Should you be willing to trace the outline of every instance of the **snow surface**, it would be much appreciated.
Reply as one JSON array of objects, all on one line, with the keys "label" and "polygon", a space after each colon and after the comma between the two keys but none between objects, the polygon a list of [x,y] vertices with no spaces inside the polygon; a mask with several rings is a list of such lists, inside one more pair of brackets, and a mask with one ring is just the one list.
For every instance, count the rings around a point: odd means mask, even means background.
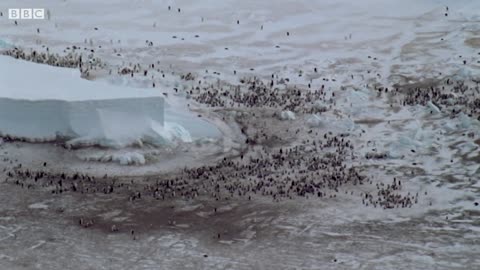
[{"label": "snow surface", "polygon": [[0,97],[4,98],[28,100],[32,101],[39,100],[51,100],[74,101],[99,100],[133,98],[161,97],[161,92],[157,89],[144,89],[111,85],[101,81],[97,82],[81,79],[79,69],[62,68],[25,61],[6,56],[0,56],[0,91]]},{"label": "snow surface", "polygon": [[310,127],[319,127],[323,126],[323,122],[320,116],[316,115],[310,115],[306,121],[306,124]]},{"label": "snow surface", "polygon": [[[182,0],[178,1],[152,0],[146,1],[117,0],[113,1],[79,0],[58,1],[47,0],[22,0],[22,6],[43,6],[51,11],[52,20],[20,21],[18,27],[11,27],[12,21],[0,20],[2,39],[11,44],[33,44],[36,39],[49,43],[50,49],[63,48],[69,43],[84,44],[84,39],[92,40],[94,45],[103,45],[103,49],[97,49],[99,55],[109,55],[110,51],[104,46],[116,47],[120,52],[124,48],[145,48],[145,41],[149,40],[161,48],[156,50],[154,58],[181,69],[205,71],[205,67],[222,69],[222,78],[235,69],[241,74],[249,72],[252,67],[267,74],[285,66],[290,72],[296,69],[310,70],[315,65],[325,73],[326,68],[333,74],[340,72],[352,72],[372,70],[372,63],[385,83],[396,76],[435,75],[437,69],[442,69],[444,74],[448,71],[457,71],[461,60],[457,55],[462,55],[472,62],[477,48],[464,41],[474,38],[479,26],[475,22],[479,16],[480,2],[475,0],[450,1],[446,0],[413,0],[395,1],[371,0],[353,1],[349,0],[293,1],[278,0],[274,6],[270,1],[247,0],[203,1]],[[126,53],[113,59],[119,63],[133,61],[151,62],[153,57],[147,52],[130,55]],[[0,8],[6,9],[15,6],[15,1],[1,1]],[[445,6],[449,6],[449,16],[444,16]],[[39,35],[34,35],[37,27],[43,30]],[[166,5],[171,5],[173,10],[168,12]],[[181,7],[181,13],[176,12],[177,7]],[[464,72],[469,72],[470,66]]]}]

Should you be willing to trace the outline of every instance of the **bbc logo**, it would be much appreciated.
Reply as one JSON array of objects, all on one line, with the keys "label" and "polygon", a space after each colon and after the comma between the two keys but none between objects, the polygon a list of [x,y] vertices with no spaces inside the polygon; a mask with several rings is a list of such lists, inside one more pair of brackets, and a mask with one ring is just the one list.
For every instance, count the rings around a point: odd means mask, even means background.
[{"label": "bbc logo", "polygon": [[45,19],[45,9],[38,9],[27,8],[23,9],[8,9],[8,18],[17,20],[18,19]]}]

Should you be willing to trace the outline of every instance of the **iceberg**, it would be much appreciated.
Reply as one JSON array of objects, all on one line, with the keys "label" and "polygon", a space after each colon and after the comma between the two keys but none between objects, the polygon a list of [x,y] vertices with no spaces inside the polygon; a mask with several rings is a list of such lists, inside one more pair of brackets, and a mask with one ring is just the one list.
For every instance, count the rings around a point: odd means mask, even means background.
[{"label": "iceberg", "polygon": [[[7,137],[32,142],[65,141],[67,147],[76,147],[97,145],[118,148],[130,145],[142,145],[146,143],[154,145],[160,145],[178,142],[193,142],[189,130],[174,122],[165,122],[165,102],[160,89],[140,89],[109,84],[105,82],[94,82],[80,78],[80,70],[48,66],[16,59],[6,56],[0,56],[0,137]],[[189,124],[204,125],[190,114],[178,112],[174,118]],[[174,108],[169,109],[175,112]]]}]

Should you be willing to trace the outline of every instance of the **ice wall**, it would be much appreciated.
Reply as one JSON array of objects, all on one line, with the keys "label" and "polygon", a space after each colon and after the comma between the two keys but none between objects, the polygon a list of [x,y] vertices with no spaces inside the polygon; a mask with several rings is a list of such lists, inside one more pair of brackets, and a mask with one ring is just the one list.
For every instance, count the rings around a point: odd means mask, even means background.
[{"label": "ice wall", "polygon": [[57,100],[39,100],[35,101],[0,98],[0,135],[23,139],[32,142],[60,140],[69,140],[68,144],[72,146],[86,144],[96,144],[104,146],[119,147],[139,143],[148,143],[157,144],[168,143],[167,139],[151,127],[163,127],[164,119],[164,100],[160,97],[151,97],[149,98],[138,98],[103,100],[78,101],[72,102]]}]

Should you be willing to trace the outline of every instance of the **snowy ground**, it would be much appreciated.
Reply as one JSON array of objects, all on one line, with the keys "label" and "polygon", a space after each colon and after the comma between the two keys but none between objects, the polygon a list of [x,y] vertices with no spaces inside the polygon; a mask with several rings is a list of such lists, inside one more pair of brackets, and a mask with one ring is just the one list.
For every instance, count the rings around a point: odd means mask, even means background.
[{"label": "snowy ground", "polygon": [[[25,0],[21,7],[45,7],[51,11],[51,21],[19,21],[17,26],[5,18],[7,8],[16,7],[16,1],[1,1],[0,8],[4,15],[0,20],[0,43],[42,50],[42,44],[59,53],[72,45],[95,48],[95,55],[108,65],[95,73],[95,80],[131,87],[150,88],[151,78],[108,75],[108,71],[139,63],[144,66],[156,63],[155,83],[166,93],[167,111],[187,110],[202,117],[222,133],[221,139],[172,148],[82,149],[70,151],[51,144],[0,143],[0,170],[20,164],[36,171],[46,161],[51,172],[86,172],[100,176],[106,174],[126,177],[125,181],[135,180],[131,190],[141,190],[149,178],[167,174],[175,175],[180,168],[214,164],[225,157],[235,160],[241,152],[256,156],[257,150],[245,146],[243,127],[252,133],[259,131],[278,136],[282,146],[306,145],[314,136],[309,130],[321,133],[349,133],[355,148],[356,159],[350,162],[373,180],[365,186],[344,185],[334,198],[312,199],[299,198],[275,203],[269,198],[259,197],[251,201],[241,198],[218,202],[204,195],[194,200],[171,199],[166,201],[144,200],[130,202],[125,194],[76,194],[52,195],[42,188],[25,190],[9,182],[0,185],[0,268],[15,269],[369,269],[480,269],[480,214],[478,205],[480,193],[480,126],[477,120],[464,115],[451,116],[435,106],[401,106],[372,90],[375,84],[389,87],[417,83],[437,85],[449,76],[467,80],[478,77],[480,65],[480,1],[381,1],[377,0],[349,1],[270,1],[113,1],[43,1]],[[188,91],[199,82],[229,89],[243,78],[256,76],[268,82],[272,75],[289,79],[289,86],[320,88],[322,84],[330,100],[317,106],[331,108],[317,117],[307,113],[284,114],[284,121],[272,113],[279,109],[259,108],[212,109],[194,101]],[[391,184],[393,176],[404,181],[403,193],[420,194],[418,203],[411,208],[384,209],[362,205],[362,193],[376,193],[375,184]],[[145,166],[120,166],[114,163],[92,162],[140,152],[148,158]],[[189,122],[188,117],[172,117],[170,121],[195,126],[199,137],[209,136],[211,129]],[[88,229],[77,225],[80,217],[95,219],[96,224]],[[365,159],[367,153],[386,153],[386,159]],[[191,81],[180,79],[189,71],[196,77]],[[109,231],[112,224],[120,225],[118,234]],[[136,241],[130,233],[133,228],[136,233]],[[266,147],[279,148],[266,142]],[[297,134],[287,131],[299,129]]]},{"label": "snowy ground", "polygon": [[[472,230],[472,224],[467,223],[468,217],[458,217],[447,220],[438,216],[443,211],[431,211],[426,215],[408,218],[386,219],[384,213],[376,213],[383,221],[352,217],[360,213],[351,213],[355,203],[346,203],[336,200],[327,200],[319,204],[306,201],[275,204],[258,202],[254,204],[245,200],[222,203],[200,200],[190,204],[180,201],[150,205],[128,203],[121,199],[104,196],[89,198],[67,195],[56,198],[36,192],[23,192],[16,196],[6,195],[19,193],[17,187],[2,184],[2,218],[1,222],[2,266],[8,269],[194,269],[473,269],[478,265],[478,230]],[[77,225],[78,217],[94,217],[97,223],[96,228],[84,229]],[[111,223],[124,224],[119,233],[111,233],[109,229]],[[133,240],[130,231],[133,227],[138,240]],[[168,220],[176,220],[176,226],[168,225]],[[219,231],[223,234],[220,241],[215,237]],[[393,217],[397,213],[387,213]],[[322,210],[312,211],[315,207]],[[214,215],[214,206],[218,209]]]}]

